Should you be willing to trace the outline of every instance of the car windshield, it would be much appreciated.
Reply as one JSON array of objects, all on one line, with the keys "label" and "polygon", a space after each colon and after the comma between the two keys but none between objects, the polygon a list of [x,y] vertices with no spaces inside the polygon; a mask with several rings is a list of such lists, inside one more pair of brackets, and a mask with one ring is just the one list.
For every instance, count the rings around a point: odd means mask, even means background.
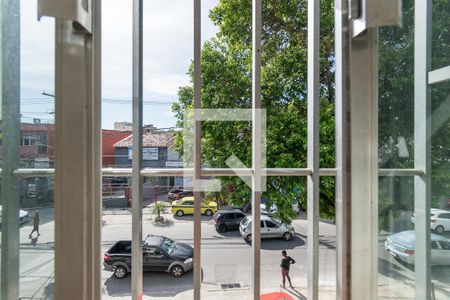
[{"label": "car windshield", "polygon": [[278,226],[281,226],[281,223],[278,221],[274,219],[269,220],[271,221]]},{"label": "car windshield", "polygon": [[171,255],[175,250],[177,246],[176,242],[168,238],[163,238],[162,242],[160,246],[160,248],[168,254]]}]

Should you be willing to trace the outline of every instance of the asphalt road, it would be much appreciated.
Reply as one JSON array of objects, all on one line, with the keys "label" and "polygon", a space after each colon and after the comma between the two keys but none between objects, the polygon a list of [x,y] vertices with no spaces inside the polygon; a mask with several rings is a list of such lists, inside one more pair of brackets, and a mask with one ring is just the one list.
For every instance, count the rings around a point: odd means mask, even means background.
[{"label": "asphalt road", "polygon": [[[202,290],[202,298],[210,299],[214,298],[219,299],[226,298],[247,299],[251,297],[252,265],[251,245],[247,244],[239,234],[237,230],[227,232],[223,234],[217,233],[209,218],[204,217],[202,223],[202,269],[203,273]],[[301,300],[306,293],[306,270],[307,266],[305,237],[306,233],[306,220],[297,220],[293,223],[297,233],[294,239],[287,242],[280,239],[266,240],[262,241],[261,262],[261,282],[262,292],[279,291],[281,282],[280,264],[281,256],[281,250],[285,249],[297,262],[291,269],[291,276],[293,284],[297,291],[291,291]],[[144,273],[143,284],[143,295],[153,299],[171,297],[175,299],[192,299],[192,271],[181,278],[173,278],[170,274]],[[193,218],[189,216],[174,219],[172,215],[165,215],[166,225],[154,225],[151,215],[144,215],[144,223],[143,230],[144,234],[164,235],[177,241],[193,245]],[[323,231],[328,231],[328,235],[324,233],[323,243],[320,248],[321,268],[321,286],[324,290],[324,294],[333,294],[335,283],[335,254],[334,225],[323,224]],[[131,217],[124,215],[105,215],[106,224],[103,228],[103,250],[105,251],[116,241],[120,239],[129,239],[131,235]],[[111,272],[103,271],[102,278],[105,282],[103,291],[106,298],[111,299],[127,298],[130,294],[130,277],[120,280],[113,277]],[[223,289],[224,284],[238,287]]]},{"label": "asphalt road", "polygon": [[[210,221],[205,217],[202,222],[202,299],[251,299],[252,263],[251,246],[242,239],[237,231],[231,231],[224,234],[217,233]],[[41,221],[41,236],[31,239],[27,237],[32,228],[31,223],[20,227],[20,299],[52,299],[54,272],[54,232],[53,209],[40,209]],[[305,299],[307,282],[306,233],[307,221],[299,218],[293,224],[296,230],[296,236],[292,241],[286,242],[282,240],[266,240],[262,241],[261,260],[261,286],[262,292],[280,291],[281,276],[279,265],[281,257],[280,251],[284,249],[298,262],[291,268],[291,277],[295,290],[288,291],[297,299]],[[413,269],[398,262],[383,250],[384,234],[379,238],[379,254],[378,293],[381,298],[413,299],[415,285]],[[175,278],[165,273],[143,273],[143,299],[192,299],[192,271],[179,278]],[[335,225],[320,222],[320,233],[319,258],[319,279],[320,299],[335,299],[335,275],[336,271],[335,256]],[[193,245],[193,224],[192,217],[187,216],[175,219],[170,215],[166,215],[166,225],[154,225],[152,216],[147,210],[144,214],[143,232],[164,235],[181,242]],[[105,252],[117,239],[131,239],[131,214],[126,210],[107,210],[104,217],[105,224],[102,229],[102,251]],[[116,279],[111,272],[102,270],[103,299],[130,299],[130,276],[120,280]],[[450,292],[450,267],[432,267],[432,278],[436,299],[447,299]],[[223,289],[224,284],[233,284],[233,288]]]}]

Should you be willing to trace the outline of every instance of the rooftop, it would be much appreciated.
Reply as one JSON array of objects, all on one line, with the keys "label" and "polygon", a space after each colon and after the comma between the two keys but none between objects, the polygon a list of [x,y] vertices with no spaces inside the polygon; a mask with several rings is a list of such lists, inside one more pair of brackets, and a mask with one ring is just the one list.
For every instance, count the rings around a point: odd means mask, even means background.
[{"label": "rooftop", "polygon": [[[143,147],[171,147],[173,144],[173,134],[170,132],[162,132],[156,131],[158,132],[148,132],[143,134]],[[132,147],[133,135],[131,135],[114,144],[114,147]]]}]

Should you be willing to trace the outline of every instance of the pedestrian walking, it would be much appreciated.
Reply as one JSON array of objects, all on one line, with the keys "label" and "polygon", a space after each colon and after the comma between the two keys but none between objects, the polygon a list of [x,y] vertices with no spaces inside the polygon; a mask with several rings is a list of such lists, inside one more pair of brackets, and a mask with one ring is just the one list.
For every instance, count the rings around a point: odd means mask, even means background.
[{"label": "pedestrian walking", "polygon": [[37,232],[38,236],[40,236],[39,230],[40,218],[39,211],[37,210],[34,215],[33,220],[33,230],[29,235],[30,239],[32,235],[34,232]]},{"label": "pedestrian walking", "polygon": [[290,265],[295,263],[295,260],[288,256],[286,250],[282,250],[282,258],[280,266],[281,267],[282,279],[282,287],[280,284],[280,287],[285,288],[285,284],[286,278],[287,277],[290,286],[293,290],[293,288],[289,274],[290,266]]}]

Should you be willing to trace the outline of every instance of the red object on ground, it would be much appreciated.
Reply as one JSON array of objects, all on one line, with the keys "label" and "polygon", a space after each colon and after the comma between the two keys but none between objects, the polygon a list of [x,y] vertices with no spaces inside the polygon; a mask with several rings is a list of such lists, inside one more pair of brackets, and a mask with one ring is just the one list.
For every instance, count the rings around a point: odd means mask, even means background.
[{"label": "red object on ground", "polygon": [[294,298],[288,294],[283,292],[274,292],[270,293],[264,294],[260,296],[260,300],[294,300]]}]

